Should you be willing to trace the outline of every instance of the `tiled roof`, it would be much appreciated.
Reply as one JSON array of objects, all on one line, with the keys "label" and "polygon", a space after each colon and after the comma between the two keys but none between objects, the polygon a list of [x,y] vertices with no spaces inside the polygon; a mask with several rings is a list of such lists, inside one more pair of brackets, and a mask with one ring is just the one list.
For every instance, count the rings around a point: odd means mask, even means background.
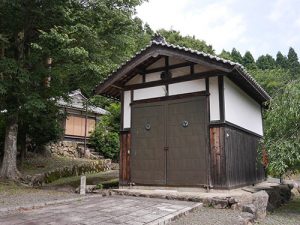
[{"label": "tiled roof", "polygon": [[[69,94],[70,100],[68,102],[62,99],[62,98],[58,100],[58,105],[69,108],[74,109],[80,110],[81,111],[85,111],[85,106],[84,106],[86,99],[86,97],[82,94],[80,90],[75,90]],[[88,106],[88,111],[91,112],[98,114],[106,114],[109,112],[99,107],[92,106]]]},{"label": "tiled roof", "polygon": [[105,79],[98,85],[97,86],[104,84],[106,82],[123,68],[130,62],[137,58],[144,52],[154,46],[160,46],[165,47],[176,50],[182,51],[196,55],[207,59],[213,61],[218,62],[231,67],[232,71],[236,70],[237,71],[238,71],[240,75],[244,76],[253,86],[258,91],[265,96],[266,100],[271,98],[269,95],[245,69],[244,66],[236,62],[234,62],[230,60],[224,59],[220,57],[206,53],[201,51],[195,50],[177,45],[167,43],[164,38],[162,40],[161,36],[156,36],[146,47],[142,49],[134,55],[134,56],[123,63],[115,70],[112,73],[112,74]]}]

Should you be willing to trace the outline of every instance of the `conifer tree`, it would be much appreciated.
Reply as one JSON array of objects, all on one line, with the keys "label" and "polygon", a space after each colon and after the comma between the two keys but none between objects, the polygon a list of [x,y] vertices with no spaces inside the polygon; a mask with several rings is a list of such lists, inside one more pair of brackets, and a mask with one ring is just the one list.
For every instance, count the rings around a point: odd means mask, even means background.
[{"label": "conifer tree", "polygon": [[233,61],[238,63],[243,64],[243,58],[240,52],[238,51],[234,48],[233,48],[231,52],[231,56]]},{"label": "conifer tree", "polygon": [[256,64],[259,69],[264,69],[262,70],[269,69],[274,69],[276,68],[276,64],[275,60],[271,55],[267,54],[265,55],[263,55],[259,57],[258,58],[256,62]]},{"label": "conifer tree", "polygon": [[300,77],[300,63],[299,63],[297,54],[293,48],[290,48],[288,54],[287,58],[289,70],[290,70],[291,77],[292,79],[296,79]]},{"label": "conifer tree", "polygon": [[243,57],[243,65],[248,69],[255,69],[256,67],[255,61],[253,56],[252,55],[250,51],[246,51],[245,55]]},{"label": "conifer tree", "polygon": [[288,64],[287,57],[285,56],[279,51],[276,56],[276,62],[277,66],[284,69],[288,68]]},{"label": "conifer tree", "polygon": [[233,61],[233,59],[230,52],[227,51],[223,49],[221,53],[219,55],[220,57],[225,59]]}]

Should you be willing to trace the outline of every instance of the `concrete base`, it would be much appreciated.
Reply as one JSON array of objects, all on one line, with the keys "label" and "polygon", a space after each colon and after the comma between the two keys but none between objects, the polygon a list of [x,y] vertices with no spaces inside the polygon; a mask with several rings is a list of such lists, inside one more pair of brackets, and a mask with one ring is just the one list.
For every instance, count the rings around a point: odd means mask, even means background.
[{"label": "concrete base", "polygon": [[263,219],[266,215],[267,209],[274,209],[290,199],[292,186],[288,184],[285,185],[279,184],[277,180],[271,179],[264,182],[251,186],[230,190],[220,190],[197,188],[175,187],[142,186],[124,186],[113,190],[113,192],[119,195],[154,198],[178,200],[197,202],[201,202],[205,206],[217,208],[229,208],[234,210],[238,210],[242,212],[252,213],[254,215],[254,219]]}]

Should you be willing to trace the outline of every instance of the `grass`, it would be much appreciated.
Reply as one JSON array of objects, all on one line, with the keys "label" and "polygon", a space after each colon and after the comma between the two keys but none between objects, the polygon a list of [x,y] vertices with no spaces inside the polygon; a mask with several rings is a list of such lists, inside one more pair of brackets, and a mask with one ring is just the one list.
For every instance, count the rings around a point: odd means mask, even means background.
[{"label": "grass", "polygon": [[97,160],[84,159],[80,158],[73,158],[61,157],[57,156],[45,157],[38,155],[31,154],[31,155],[26,158],[23,164],[23,166],[19,166],[20,171],[24,174],[27,175],[31,175],[43,173],[54,170],[54,169],[66,167],[71,167],[75,165],[79,165],[92,162]]},{"label": "grass", "polygon": [[275,213],[289,213],[296,214],[300,215],[300,197],[299,195],[295,197],[294,197],[291,201],[279,208],[275,210]]},{"label": "grass", "polygon": [[35,190],[37,189],[35,189],[21,185],[11,181],[6,181],[0,180],[0,196],[3,195],[9,195],[11,196],[20,194],[25,193],[27,193]]},{"label": "grass", "polygon": [[[89,185],[93,185],[102,184],[104,189],[113,186],[115,187],[118,186],[118,171],[109,171],[107,172],[103,172],[91,174],[87,174],[86,177],[86,184]],[[71,187],[76,188],[80,185],[80,182],[81,176],[74,176],[72,177],[62,178],[55,181],[46,185],[45,187],[62,187],[67,186]]]}]

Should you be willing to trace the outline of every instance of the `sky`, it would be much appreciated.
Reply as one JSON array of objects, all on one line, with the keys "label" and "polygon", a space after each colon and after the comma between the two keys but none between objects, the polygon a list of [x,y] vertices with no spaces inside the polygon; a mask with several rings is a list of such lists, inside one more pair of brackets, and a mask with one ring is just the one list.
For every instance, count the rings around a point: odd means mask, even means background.
[{"label": "sky", "polygon": [[150,25],[153,30],[157,30],[163,28],[168,30],[173,29],[179,31],[184,35],[190,35],[205,41],[213,46],[217,53],[221,53],[222,49],[231,50],[234,46],[243,54],[249,49],[255,58],[263,54],[270,54],[275,57],[279,50],[286,55],[288,51],[289,47],[293,47],[300,57],[300,0],[149,0],[137,8],[137,16]]}]

